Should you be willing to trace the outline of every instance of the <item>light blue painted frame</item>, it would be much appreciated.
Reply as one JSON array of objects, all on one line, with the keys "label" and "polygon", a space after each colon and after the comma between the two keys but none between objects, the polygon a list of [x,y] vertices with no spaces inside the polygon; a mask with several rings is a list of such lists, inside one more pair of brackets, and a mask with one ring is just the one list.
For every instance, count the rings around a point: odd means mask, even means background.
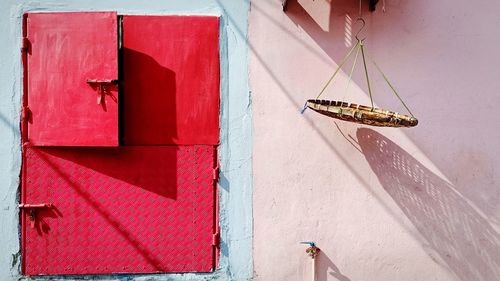
[{"label": "light blue painted frame", "polygon": [[[251,280],[253,275],[252,254],[252,123],[251,99],[248,82],[248,52],[247,35],[249,0],[177,0],[163,1],[149,0],[143,1],[121,0],[50,0],[3,0],[0,5],[0,225],[0,280],[101,280],[118,281],[131,280],[135,281],[178,280]],[[20,51],[22,32],[22,14],[31,11],[116,11],[120,14],[136,14],[159,15],[173,14],[182,15],[214,15],[220,17],[221,93],[221,143],[219,147],[219,157],[221,163],[219,197],[220,203],[221,251],[219,267],[214,273],[123,275],[55,276],[27,277],[20,275],[19,215],[17,206],[19,197],[19,178],[21,163],[20,115],[22,91],[22,64]]]}]

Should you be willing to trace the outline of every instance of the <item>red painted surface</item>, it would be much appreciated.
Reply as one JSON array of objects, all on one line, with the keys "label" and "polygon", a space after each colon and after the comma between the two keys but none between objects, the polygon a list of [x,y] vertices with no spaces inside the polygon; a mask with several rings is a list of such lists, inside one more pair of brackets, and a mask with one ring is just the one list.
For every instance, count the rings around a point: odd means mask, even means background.
[{"label": "red painted surface", "polygon": [[125,145],[178,144],[186,145],[195,144],[206,144],[215,145],[219,143],[219,25],[218,17],[202,16],[123,16],[123,84],[124,121],[123,128]]},{"label": "red painted surface", "polygon": [[29,13],[27,17],[27,37],[29,41],[27,60],[28,76],[27,106],[31,112],[28,125],[28,137],[31,145],[44,146],[118,146],[118,100],[117,89],[110,86],[105,91],[103,103],[97,104],[99,86],[86,84],[86,79],[118,79],[117,15],[113,12],[93,12],[91,13]]},{"label": "red painted surface", "polygon": [[25,192],[22,203],[29,204],[52,203],[54,208],[37,210],[34,228],[30,226],[27,209],[22,212],[26,222],[22,225],[23,240],[23,272],[28,275],[49,274],[83,274],[167,272],[211,271],[213,261],[212,234],[214,230],[214,184],[213,173],[215,150],[214,146],[135,146],[110,148],[80,148],[26,147],[26,159]]}]

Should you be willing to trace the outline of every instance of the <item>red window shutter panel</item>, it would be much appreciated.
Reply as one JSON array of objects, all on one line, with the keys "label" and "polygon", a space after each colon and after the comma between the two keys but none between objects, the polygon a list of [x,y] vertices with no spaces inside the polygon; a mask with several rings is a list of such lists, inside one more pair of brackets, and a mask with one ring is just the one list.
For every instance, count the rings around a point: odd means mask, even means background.
[{"label": "red window shutter panel", "polygon": [[123,89],[124,117],[124,145],[147,145],[170,144],[189,145],[196,144],[217,145],[219,141],[219,71],[219,18],[211,16],[123,16],[123,55],[124,85]]},{"label": "red window shutter panel", "polygon": [[[23,162],[21,199],[22,221],[22,272],[27,275],[140,273],[167,272],[208,272],[213,270],[218,256],[216,193],[217,160],[216,147],[219,141],[219,18],[207,16],[122,16],[122,77],[119,118],[117,85],[110,83],[118,78],[118,16],[112,12],[87,13],[27,13],[27,74],[28,137],[30,144],[23,147]],[[125,146],[118,146],[118,118]]]},{"label": "red window shutter panel", "polygon": [[51,208],[37,208],[33,220],[30,219],[30,209],[23,208],[24,223],[22,227],[24,244],[23,251],[23,273],[29,275],[139,273],[166,272],[208,272],[212,270],[214,256],[212,243],[214,230],[214,182],[213,175],[215,152],[214,146],[129,146],[121,147],[28,147],[26,151],[26,188],[23,204],[52,204]]},{"label": "red window shutter panel", "polygon": [[28,106],[30,114],[28,126],[28,138],[31,144],[37,146],[118,146],[118,95],[116,86],[110,81],[118,79],[117,16],[115,12],[70,12],[66,13],[27,13],[27,39],[29,43],[27,58]]}]

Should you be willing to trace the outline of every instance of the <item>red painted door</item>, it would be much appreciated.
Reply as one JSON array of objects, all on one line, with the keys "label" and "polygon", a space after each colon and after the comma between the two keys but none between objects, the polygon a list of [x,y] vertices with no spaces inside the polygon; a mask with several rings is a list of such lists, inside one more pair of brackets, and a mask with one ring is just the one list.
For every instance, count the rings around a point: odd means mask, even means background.
[{"label": "red painted door", "polygon": [[125,145],[143,145],[174,144],[185,145],[200,144],[217,145],[219,141],[219,87],[220,81],[219,72],[219,17],[207,16],[123,16],[123,86],[124,120],[123,129]]},{"label": "red painted door", "polygon": [[23,272],[28,275],[49,274],[94,274],[168,272],[207,272],[212,270],[215,252],[212,243],[215,224],[215,196],[213,172],[214,168],[215,150],[214,146],[130,146],[111,148],[82,148],[28,147],[25,156],[26,170],[22,204],[53,204],[48,208],[36,208],[30,219],[30,208],[23,209]]},{"label": "red painted door", "polygon": [[97,12],[83,13],[27,13],[27,37],[29,44],[27,59],[27,104],[30,114],[28,126],[28,138],[31,145],[42,146],[118,146],[118,97],[116,87],[111,83],[98,81],[110,81],[118,78],[117,16],[115,12]]}]

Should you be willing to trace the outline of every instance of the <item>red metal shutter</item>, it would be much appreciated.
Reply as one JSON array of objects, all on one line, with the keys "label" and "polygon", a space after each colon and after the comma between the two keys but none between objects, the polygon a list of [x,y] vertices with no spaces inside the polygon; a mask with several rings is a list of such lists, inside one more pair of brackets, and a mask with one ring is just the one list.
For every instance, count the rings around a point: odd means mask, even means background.
[{"label": "red metal shutter", "polygon": [[[211,146],[131,146],[112,148],[84,148],[26,147],[26,175],[22,201],[24,208],[22,231],[23,235],[23,272],[28,275],[49,274],[93,274],[167,272],[207,272],[212,270],[214,257],[213,245],[214,219],[214,170],[215,148]],[[53,204],[50,208],[37,204]]]},{"label": "red metal shutter", "polygon": [[[103,86],[95,80],[113,81],[117,76],[117,17],[115,13],[30,13],[27,17],[29,48],[27,57],[29,119],[28,132],[29,142],[24,146],[21,201],[22,217],[22,251],[23,273],[29,275],[176,272],[207,272],[213,270],[217,259],[216,181],[217,145],[219,141],[219,88],[218,17],[174,17],[123,16],[123,43],[132,40],[123,49],[124,94],[120,106],[125,147],[96,147],[118,145],[118,109],[116,89],[106,83],[106,93],[98,92]],[[96,98],[103,98],[107,103],[97,105]],[[71,84],[75,88],[65,91]],[[43,147],[39,146],[68,146],[64,147]],[[48,61],[44,56],[54,57]]]},{"label": "red metal shutter", "polygon": [[184,145],[199,144],[217,145],[219,141],[219,43],[219,17],[207,16],[123,16],[123,43],[124,91],[123,95],[124,111],[124,145],[177,144]]},{"label": "red metal shutter", "polygon": [[27,13],[27,39],[28,45],[27,64],[28,106],[30,114],[28,128],[28,137],[31,145],[44,146],[118,146],[118,98],[116,86],[109,82],[118,78],[117,16],[115,12],[100,12],[80,13]]}]

